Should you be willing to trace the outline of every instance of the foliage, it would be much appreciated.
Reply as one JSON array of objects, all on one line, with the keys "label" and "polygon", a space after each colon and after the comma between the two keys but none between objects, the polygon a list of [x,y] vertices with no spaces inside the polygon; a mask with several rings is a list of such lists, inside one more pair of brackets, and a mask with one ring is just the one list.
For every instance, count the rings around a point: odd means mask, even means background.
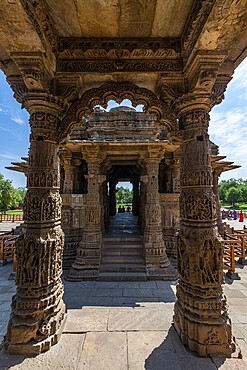
[{"label": "foliage", "polygon": [[232,179],[227,180],[223,180],[219,185],[219,196],[221,201],[224,202],[228,202],[232,204],[234,206],[236,202],[247,202],[247,180],[243,180],[242,178],[238,179],[230,178]]},{"label": "foliage", "polygon": [[132,203],[132,199],[133,195],[132,190],[129,189],[122,186],[116,188],[116,198],[117,206],[121,205],[131,205]]},{"label": "foliage", "polygon": [[8,209],[13,208],[22,207],[24,202],[24,198],[27,191],[23,188],[14,188],[11,181],[7,179],[7,181],[1,173],[0,175],[0,209],[4,211],[5,214]]},{"label": "foliage", "polygon": [[232,186],[226,192],[226,200],[232,203],[233,207],[235,207],[236,202],[241,200],[241,190],[239,188]]}]

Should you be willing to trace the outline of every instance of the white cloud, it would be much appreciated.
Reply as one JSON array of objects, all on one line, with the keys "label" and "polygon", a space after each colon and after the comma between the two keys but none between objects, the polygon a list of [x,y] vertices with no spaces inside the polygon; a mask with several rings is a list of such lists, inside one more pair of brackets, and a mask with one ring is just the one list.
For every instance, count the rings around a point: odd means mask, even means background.
[{"label": "white cloud", "polygon": [[10,160],[12,160],[19,161],[20,159],[20,157],[12,153],[2,154],[0,152],[0,157],[3,158]]},{"label": "white cloud", "polygon": [[16,123],[21,125],[25,123],[25,122],[20,116],[11,114],[11,120],[15,122]]},{"label": "white cloud", "polygon": [[211,114],[211,119],[209,127],[210,139],[219,146],[220,155],[225,155],[227,161],[232,161],[236,164],[241,166],[241,168],[233,171],[228,171],[221,176],[221,178],[229,178],[233,177],[238,178],[240,177],[247,178],[247,165],[246,161],[247,155],[247,112],[245,107],[229,110],[221,109],[218,106],[216,111],[213,110]]},{"label": "white cloud", "polygon": [[247,86],[247,57],[236,69],[233,75],[233,79],[232,80],[229,84],[229,87],[246,88]]}]

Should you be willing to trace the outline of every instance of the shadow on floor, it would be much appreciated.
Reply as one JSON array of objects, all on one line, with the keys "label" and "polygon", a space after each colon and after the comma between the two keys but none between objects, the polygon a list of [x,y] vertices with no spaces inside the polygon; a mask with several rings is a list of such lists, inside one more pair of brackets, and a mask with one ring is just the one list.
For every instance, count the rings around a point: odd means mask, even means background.
[{"label": "shadow on floor", "polygon": [[64,287],[65,287],[64,300],[68,309],[79,309],[84,306],[121,307],[140,307],[148,303],[172,303],[176,302],[175,287],[177,282],[161,282],[163,281],[156,282],[152,281],[144,282],[98,282],[87,281],[89,282],[73,283],[65,282]]},{"label": "shadow on floor", "polygon": [[206,358],[200,357],[194,353],[186,349],[182,343],[174,327],[175,326],[171,326],[166,337],[162,343],[156,348],[152,352],[145,361],[145,369],[148,370],[160,369],[179,370],[203,369],[212,370],[216,370],[222,366],[226,359],[225,357],[218,357],[214,359],[210,358],[211,357]]},{"label": "shadow on floor", "polygon": [[2,343],[1,345],[0,343],[0,370],[6,370],[13,366],[21,364],[25,358],[30,357],[32,356],[16,355],[11,355],[5,352],[5,350]]}]

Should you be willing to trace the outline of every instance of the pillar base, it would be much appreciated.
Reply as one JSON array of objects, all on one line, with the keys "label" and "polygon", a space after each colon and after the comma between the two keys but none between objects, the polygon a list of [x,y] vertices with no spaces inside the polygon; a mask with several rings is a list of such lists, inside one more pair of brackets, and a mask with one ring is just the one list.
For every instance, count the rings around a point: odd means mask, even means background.
[{"label": "pillar base", "polygon": [[166,267],[159,267],[151,266],[147,267],[147,272],[148,280],[159,280],[174,281],[178,279],[178,273],[174,266],[170,265]]},{"label": "pillar base", "polygon": [[238,260],[238,264],[239,262],[240,264],[245,266],[246,264],[247,266],[247,258],[241,258]]},{"label": "pillar base", "polygon": [[227,277],[232,280],[241,280],[241,279],[238,273],[237,272],[229,271],[231,270],[227,271],[226,276]]},{"label": "pillar base", "polygon": [[[66,320],[66,308],[64,303],[61,298],[60,286],[55,293],[49,297],[41,299],[35,302],[27,298],[20,298],[17,293],[13,298],[12,312],[8,326],[7,334],[5,336],[5,343],[4,343],[6,351],[11,354],[39,354],[50,349],[51,346],[57,343],[63,331]],[[23,306],[30,307],[27,311],[23,310]],[[30,308],[35,306],[36,304],[36,309]],[[59,296],[55,297],[58,291]],[[54,299],[57,304],[53,304]]]},{"label": "pillar base", "polygon": [[[191,321],[184,316],[179,319],[183,320],[183,324],[187,331],[182,331],[176,320],[174,320],[174,326],[179,336],[181,341],[190,351],[195,352],[201,357],[214,356],[223,356],[230,357],[236,350],[236,344],[233,336],[228,338],[228,324],[223,324],[219,326],[207,324],[202,324],[195,322]],[[206,337],[204,342],[200,342],[200,337],[205,337],[205,334],[210,332],[212,336]],[[197,334],[198,340],[189,337],[189,333]]]},{"label": "pillar base", "polygon": [[49,350],[53,345],[57,344],[63,332],[67,317],[67,313],[64,313],[64,317],[59,328],[58,329],[55,333],[42,341],[37,342],[35,341],[30,341],[29,343],[23,344],[15,344],[9,343],[6,339],[5,345],[5,351],[11,354],[15,354],[33,355],[37,355],[43,352],[45,352]]},{"label": "pillar base", "polygon": [[228,314],[226,304],[226,300],[223,294],[221,286],[215,287],[203,288],[198,286],[194,287],[180,280],[177,286],[177,295],[178,299],[174,307],[174,315],[173,319],[175,328],[183,344],[190,350],[203,357],[208,356],[224,356],[231,357],[231,354],[237,349],[232,335],[231,324]]},{"label": "pillar base", "polygon": [[99,267],[88,266],[83,268],[79,268],[79,269],[72,266],[68,273],[65,276],[65,280],[71,282],[89,281],[92,280],[98,280],[99,274]]}]

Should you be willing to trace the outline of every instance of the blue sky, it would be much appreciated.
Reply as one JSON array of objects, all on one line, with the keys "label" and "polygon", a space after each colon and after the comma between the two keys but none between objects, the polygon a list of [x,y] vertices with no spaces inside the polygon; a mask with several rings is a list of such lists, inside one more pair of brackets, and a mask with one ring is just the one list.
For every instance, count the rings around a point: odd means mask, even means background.
[{"label": "blue sky", "polygon": [[[224,101],[219,105],[213,108],[211,112],[211,119],[209,128],[210,138],[213,142],[219,146],[221,155],[227,156],[226,160],[233,161],[237,164],[242,166],[241,168],[223,173],[220,179],[237,178],[242,178],[247,179],[247,58],[236,70],[232,80],[229,84],[226,92]],[[13,161],[20,161],[20,156],[27,156],[29,145],[29,133],[28,114],[13,97],[13,93],[6,81],[4,75],[0,70],[0,172],[6,179],[10,179],[15,187],[24,186],[26,185],[25,175],[5,169],[5,166],[9,166]],[[121,104],[126,105],[126,100]]]}]

